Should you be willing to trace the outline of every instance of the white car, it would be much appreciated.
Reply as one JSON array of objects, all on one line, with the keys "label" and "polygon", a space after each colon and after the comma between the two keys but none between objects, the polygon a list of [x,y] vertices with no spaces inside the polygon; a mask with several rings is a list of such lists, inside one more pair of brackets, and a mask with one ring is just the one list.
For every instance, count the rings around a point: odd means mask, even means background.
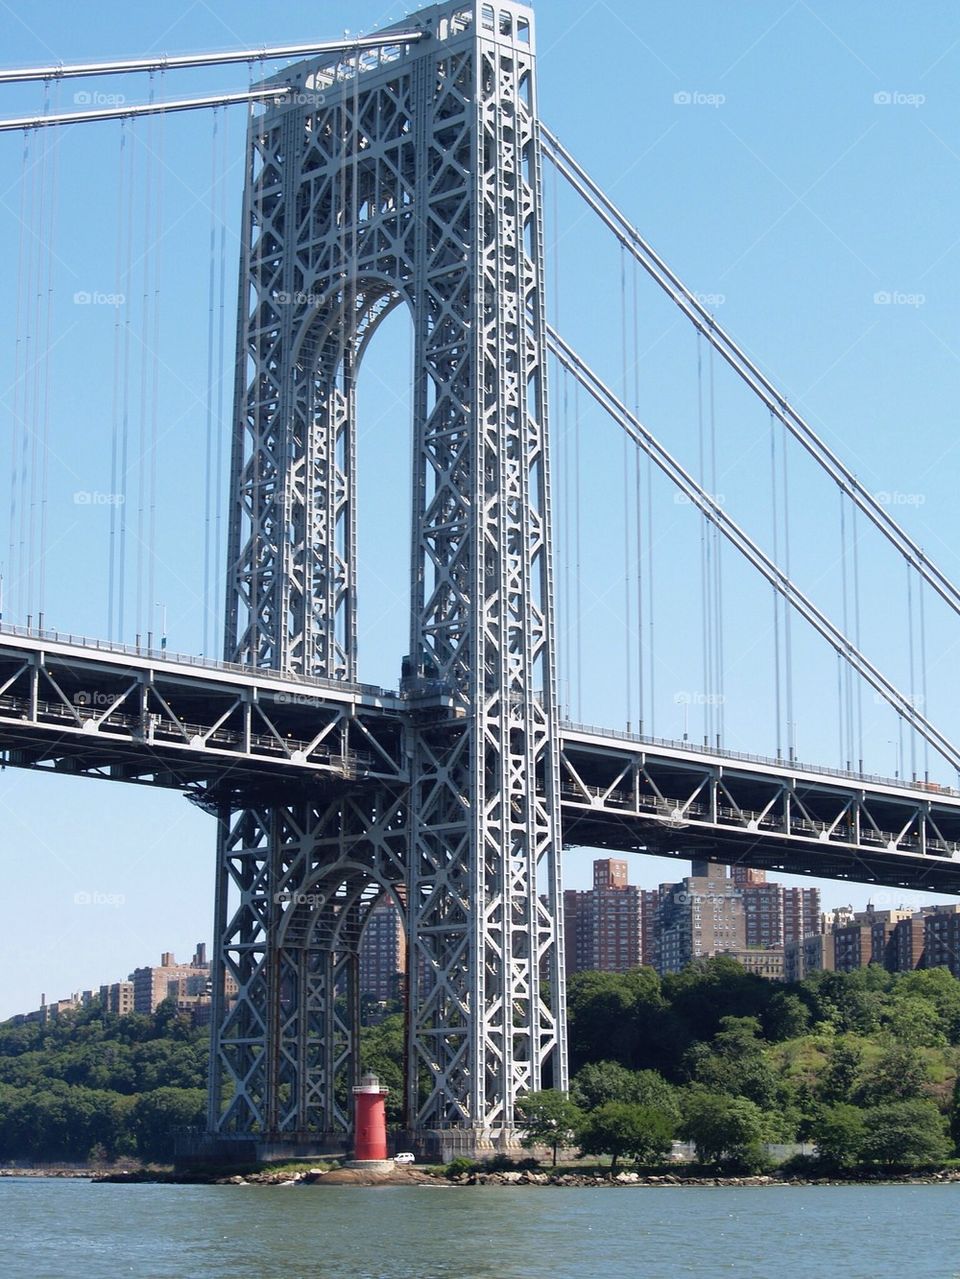
[{"label": "white car", "polygon": [[413,1152],[406,1151],[408,1152],[399,1152],[394,1157],[394,1163],[399,1164],[409,1165],[415,1163],[415,1156]]}]

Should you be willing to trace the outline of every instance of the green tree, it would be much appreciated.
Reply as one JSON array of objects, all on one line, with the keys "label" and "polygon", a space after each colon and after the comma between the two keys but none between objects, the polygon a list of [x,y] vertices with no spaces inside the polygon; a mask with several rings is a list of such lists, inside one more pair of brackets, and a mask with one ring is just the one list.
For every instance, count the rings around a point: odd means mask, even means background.
[{"label": "green tree", "polygon": [[763,1026],[766,1037],[775,1042],[781,1042],[806,1034],[810,1025],[810,1012],[806,1004],[798,994],[788,991],[778,991],[770,1001],[763,1014]]},{"label": "green tree", "polygon": [[820,1098],[827,1103],[849,1103],[856,1087],[862,1060],[862,1051],[856,1042],[845,1038],[839,1038],[830,1045],[826,1067],[818,1080],[818,1090]]},{"label": "green tree", "polygon": [[177,1130],[185,1128],[197,1128],[204,1124],[206,1109],[206,1094],[203,1090],[162,1087],[138,1096],[132,1110],[132,1123],[136,1138],[138,1153],[147,1159],[168,1158],[173,1155]]},{"label": "green tree", "polygon": [[840,1169],[856,1164],[861,1157],[867,1134],[864,1112],[857,1107],[844,1103],[838,1103],[822,1108],[810,1124],[810,1135],[816,1146],[821,1160],[832,1167]]},{"label": "green tree", "polygon": [[661,1111],[674,1122],[679,1121],[679,1108],[675,1088],[657,1072],[652,1070],[632,1071],[612,1061],[600,1061],[587,1064],[578,1071],[571,1082],[571,1099],[584,1111],[591,1111],[610,1101],[630,1102]]},{"label": "green tree", "polygon": [[886,1020],[889,1032],[897,1042],[907,1047],[944,1046],[949,1041],[940,1024],[940,1017],[935,1005],[928,999],[903,992],[898,988],[897,997],[891,1000]]},{"label": "green tree", "polygon": [[800,988],[812,997],[817,1008],[818,1019],[832,1023],[839,1033],[873,1034],[879,1027],[889,1003],[887,995],[894,985],[894,977],[876,964],[850,972],[820,972],[805,979]]},{"label": "green tree", "polygon": [[771,1109],[776,1104],[778,1093],[778,1079],[764,1052],[764,1045],[759,1038],[760,1024],[755,1018],[723,1017],[718,1030],[711,1043],[698,1043],[688,1053],[685,1063],[691,1080],[710,1092],[744,1096],[764,1109]]},{"label": "green tree", "polygon": [[918,1048],[899,1043],[889,1043],[876,1063],[865,1075],[857,1098],[862,1104],[874,1106],[890,1102],[905,1101],[922,1098],[926,1095],[926,1087],[930,1081],[930,1071],[925,1059]]},{"label": "green tree", "polygon": [[960,1076],[958,1076],[954,1084],[950,1117],[950,1133],[956,1149],[960,1153]]},{"label": "green tree", "polygon": [[666,976],[662,984],[663,993],[675,1015],[687,1025],[691,1040],[709,1040],[716,1034],[724,1017],[760,1017],[776,992],[772,983],[746,971],[737,961],[728,956],[695,960],[679,973]]},{"label": "green tree", "polygon": [[552,1149],[552,1164],[556,1167],[558,1146],[572,1144],[583,1118],[579,1109],[566,1095],[556,1090],[542,1090],[522,1095],[517,1102],[517,1109],[525,1132],[520,1144],[529,1149],[537,1145],[549,1145]]},{"label": "green tree", "polygon": [[362,1073],[375,1072],[383,1086],[389,1089],[386,1105],[387,1118],[390,1123],[399,1124],[402,1120],[404,1104],[404,1086],[403,1071],[405,1026],[402,1013],[385,1017],[377,1025],[362,1027],[360,1059]]},{"label": "green tree", "polygon": [[755,1103],[744,1097],[733,1097],[692,1088],[684,1100],[680,1134],[685,1140],[692,1141],[701,1163],[716,1164],[726,1161],[755,1167],[760,1158],[760,1145],[765,1134],[763,1114]]},{"label": "green tree", "polygon": [[864,1114],[867,1131],[862,1152],[865,1159],[887,1166],[936,1163],[948,1157],[949,1144],[945,1134],[943,1118],[932,1101],[913,1099],[870,1108]]},{"label": "green tree", "polygon": [[917,970],[899,975],[894,990],[895,999],[905,997],[922,999],[931,1009],[930,1024],[935,1033],[943,1035],[950,1044],[960,1044],[960,983],[947,968],[937,967],[932,969]]},{"label": "green tree", "polygon": [[577,1134],[581,1153],[597,1155],[611,1154],[611,1173],[615,1173],[621,1156],[630,1155],[639,1165],[660,1162],[671,1150],[675,1126],[667,1116],[651,1108],[626,1102],[610,1101],[585,1116]]}]

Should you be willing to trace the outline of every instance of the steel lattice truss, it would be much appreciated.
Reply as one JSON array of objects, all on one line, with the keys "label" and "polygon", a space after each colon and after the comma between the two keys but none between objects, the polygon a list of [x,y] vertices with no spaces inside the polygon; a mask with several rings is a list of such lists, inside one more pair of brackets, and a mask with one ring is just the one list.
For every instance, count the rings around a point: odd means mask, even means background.
[{"label": "steel lattice truss", "polygon": [[788,763],[762,760],[694,748],[681,743],[649,742],[563,726],[561,750],[561,793],[564,840],[595,847],[702,858],[730,864],[742,863],[774,870],[945,892],[960,890],[960,795],[919,783],[911,787]]},{"label": "steel lattice truss", "polygon": [[[515,1096],[544,1082],[565,1083],[563,974],[560,962],[558,806],[547,451],[542,239],[532,29],[527,9],[503,5],[440,5],[416,16],[432,38],[394,50],[388,62],[375,54],[299,65],[281,76],[297,91],[252,119],[249,140],[229,565],[227,658],[237,663],[349,682],[356,675],[355,380],[366,343],[393,306],[409,305],[415,328],[413,547],[414,579],[406,723],[410,788],[375,803],[367,789],[293,819],[285,808],[224,816],[218,891],[219,910],[217,956],[239,983],[239,1001],[215,1033],[215,1082],[229,1084],[230,1106],[213,1097],[212,1121],[224,1135],[329,1131],[345,1122],[335,1100],[337,1074],[351,1070],[357,1011],[350,985],[344,1031],[332,1010],[337,965],[354,952],[367,905],[385,888],[403,901],[409,942],[408,1116],[413,1129],[464,1126],[480,1143],[512,1133]],[[295,920],[277,894],[285,888],[317,898],[312,918]],[[438,689],[450,699],[445,713],[424,718],[411,710],[419,692]],[[541,994],[541,973],[550,977],[551,1004]]]}]

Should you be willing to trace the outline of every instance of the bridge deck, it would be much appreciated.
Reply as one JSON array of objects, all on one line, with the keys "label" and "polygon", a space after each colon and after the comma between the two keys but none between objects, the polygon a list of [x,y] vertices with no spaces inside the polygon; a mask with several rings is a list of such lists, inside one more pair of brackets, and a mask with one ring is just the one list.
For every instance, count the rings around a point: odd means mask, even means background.
[{"label": "bridge deck", "polygon": [[[405,782],[404,721],[413,715],[451,716],[451,700],[440,695],[410,698],[369,685],[313,680],[206,660],[7,628],[0,631],[0,760],[9,765],[133,781],[185,790],[207,806],[315,794],[349,782]],[[751,864],[780,871],[960,894],[960,792],[945,788],[748,755],[676,741],[634,737],[617,731],[563,724],[560,743],[562,821],[565,844]]]}]

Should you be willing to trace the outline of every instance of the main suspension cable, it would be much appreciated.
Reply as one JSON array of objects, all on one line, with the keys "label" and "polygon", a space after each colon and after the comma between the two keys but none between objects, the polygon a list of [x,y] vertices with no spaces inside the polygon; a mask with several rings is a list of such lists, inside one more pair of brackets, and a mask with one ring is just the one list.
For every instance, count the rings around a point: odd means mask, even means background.
[{"label": "main suspension cable", "polygon": [[960,590],[880,504],[737,344],[716,322],[696,295],[675,274],[541,120],[539,134],[545,155],[675,304],[700,329],[722,357],[859,508],[953,610],[960,616]]},{"label": "main suspension cable", "polygon": [[918,732],[925,736],[936,751],[960,772],[960,750],[918,710],[911,699],[899,690],[783,571],[667,451],[644,425],[629,410],[549,324],[547,334],[548,347],[610,416],[643,448],[659,467],[721,531],[738,550],[784,597],[799,614]]}]

